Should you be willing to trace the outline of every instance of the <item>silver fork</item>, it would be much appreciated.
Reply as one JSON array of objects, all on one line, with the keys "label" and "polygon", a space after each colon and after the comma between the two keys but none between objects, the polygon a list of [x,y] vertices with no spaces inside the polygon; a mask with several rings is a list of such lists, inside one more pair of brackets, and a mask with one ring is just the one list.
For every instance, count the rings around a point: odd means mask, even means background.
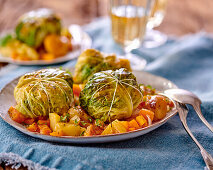
[{"label": "silver fork", "polygon": [[193,140],[196,144],[200,150],[202,156],[206,165],[206,168],[209,170],[213,170],[213,159],[212,157],[203,147],[197,140],[192,133],[187,124],[187,120],[186,120],[188,113],[188,107],[187,109],[186,105],[176,102],[178,107],[177,106],[178,113],[179,111],[179,116],[182,123],[182,124],[189,135]]},{"label": "silver fork", "polygon": [[204,117],[201,111],[200,104],[201,106],[201,101],[196,95],[189,91],[182,89],[167,89],[169,90],[165,90],[164,93],[168,96],[176,101],[178,101],[180,103],[184,104],[188,104],[192,105],[195,111],[203,123],[208,127],[211,132],[213,132],[213,128]]}]

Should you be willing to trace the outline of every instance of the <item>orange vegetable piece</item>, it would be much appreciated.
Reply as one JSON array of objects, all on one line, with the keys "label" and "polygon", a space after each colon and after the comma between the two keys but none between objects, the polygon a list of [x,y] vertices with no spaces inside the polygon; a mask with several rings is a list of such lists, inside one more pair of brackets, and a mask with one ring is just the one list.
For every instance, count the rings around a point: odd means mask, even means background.
[{"label": "orange vegetable piece", "polygon": [[128,121],[120,121],[120,122],[128,131],[129,125]]},{"label": "orange vegetable piece", "polygon": [[31,118],[28,118],[24,120],[24,123],[28,125],[30,125],[34,123],[35,119]]},{"label": "orange vegetable piece", "polygon": [[89,125],[91,126],[88,126],[84,134],[84,136],[92,136],[94,133],[93,125]]},{"label": "orange vegetable piece", "polygon": [[71,46],[71,42],[70,41],[67,37],[63,36],[61,36],[54,34],[49,34],[51,35],[47,35],[44,40],[44,47],[47,52],[55,55],[56,56],[62,56],[66,54],[69,50]]},{"label": "orange vegetable piece", "polygon": [[73,84],[73,91],[74,95],[79,96],[82,89],[81,88],[79,85],[80,84]]},{"label": "orange vegetable piece", "polygon": [[134,128],[129,128],[129,131],[133,131],[137,129]]},{"label": "orange vegetable piece", "polygon": [[147,120],[143,117],[145,116],[139,115],[141,116],[137,116],[136,119],[137,123],[142,127],[146,122],[147,124]]},{"label": "orange vegetable piece", "polygon": [[142,128],[147,127],[148,126],[148,122],[146,121],[142,126]]},{"label": "orange vegetable piece", "polygon": [[50,122],[49,119],[47,120],[38,120],[37,124],[40,125],[46,125],[50,126]]},{"label": "orange vegetable piece", "polygon": [[51,132],[49,135],[57,137],[63,136],[63,132],[61,131],[57,131],[59,132]]},{"label": "orange vegetable piece", "polygon": [[150,111],[152,110],[145,109],[141,109],[139,112],[139,116],[140,115],[144,117],[148,122],[148,119],[147,117],[148,115],[151,120],[152,122],[154,118],[154,112]]},{"label": "orange vegetable piece", "polygon": [[47,135],[49,135],[52,131],[48,125],[43,125],[45,124],[41,125],[38,125],[38,126],[40,130],[40,134]]},{"label": "orange vegetable piece", "polygon": [[133,128],[137,129],[140,128],[136,120],[135,119],[131,120],[128,124],[129,124],[129,128]]},{"label": "orange vegetable piece", "polygon": [[156,103],[155,109],[154,114],[155,112],[154,117],[154,121],[163,119],[166,115],[167,111],[167,103],[165,99],[166,98],[161,96],[157,96],[155,97]]},{"label": "orange vegetable piece", "polygon": [[44,60],[51,61],[49,60],[53,60],[57,57],[53,54],[49,53],[45,53],[41,54],[41,59]]},{"label": "orange vegetable piece", "polygon": [[30,125],[26,128],[30,131],[33,132],[39,132],[39,129],[37,123],[34,123]]},{"label": "orange vegetable piece", "polygon": [[11,106],[8,111],[9,114],[12,120],[18,123],[23,123],[25,120],[26,119],[24,115],[19,112],[18,110]]}]

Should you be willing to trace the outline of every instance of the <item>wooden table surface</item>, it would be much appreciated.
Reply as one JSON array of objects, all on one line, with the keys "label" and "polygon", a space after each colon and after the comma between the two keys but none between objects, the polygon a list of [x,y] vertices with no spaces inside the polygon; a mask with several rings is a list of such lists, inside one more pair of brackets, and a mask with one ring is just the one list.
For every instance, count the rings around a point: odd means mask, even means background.
[{"label": "wooden table surface", "polygon": [[[26,12],[34,9],[42,7],[46,7],[54,9],[63,19],[64,25],[74,24],[78,24],[83,25],[88,23],[98,17],[108,15],[107,9],[109,0],[0,0],[0,32],[9,29],[14,28],[16,23],[17,17]],[[173,35],[180,36],[191,33],[195,33],[200,31],[204,31],[208,32],[213,33],[213,0],[168,0],[167,13],[163,22],[157,29],[169,35]],[[0,169],[12,169],[11,166],[6,166],[3,164],[0,165]],[[0,63],[0,67],[4,66],[5,64]],[[21,167],[22,170],[27,168]]]}]

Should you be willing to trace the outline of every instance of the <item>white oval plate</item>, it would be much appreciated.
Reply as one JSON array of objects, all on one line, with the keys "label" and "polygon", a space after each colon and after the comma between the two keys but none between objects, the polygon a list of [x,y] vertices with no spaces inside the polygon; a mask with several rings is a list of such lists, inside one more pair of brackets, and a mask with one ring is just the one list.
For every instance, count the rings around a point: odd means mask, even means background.
[{"label": "white oval plate", "polygon": [[[72,60],[72,59],[76,58],[80,55],[82,51],[86,49],[91,48],[92,44],[92,40],[89,35],[80,28],[80,26],[76,25],[71,25],[70,27],[69,25],[69,30],[73,36],[72,45],[73,43],[73,50],[65,55],[57,58],[53,60],[48,61],[44,60],[38,60],[26,61],[14,60],[10,57],[6,57],[0,54],[0,62],[5,62],[20,65],[49,65],[54,64],[61,63]],[[0,35],[0,37],[2,37],[7,34],[5,33],[10,33],[13,31],[6,31]]]},{"label": "white oval plate", "polygon": [[[15,106],[16,103],[13,94],[14,88],[17,84],[19,78],[16,78],[16,79],[12,81],[3,88],[0,93],[0,115],[3,119],[6,122],[18,130],[28,135],[45,140],[53,142],[68,143],[101,143],[119,141],[133,138],[139,136],[143,135],[157,128],[167,122],[170,118],[174,116],[177,112],[176,106],[169,112],[167,114],[165,118],[152,124],[151,126],[141,129],[125,133],[120,134],[116,134],[104,136],[79,137],[73,137],[67,136],[59,137],[55,137],[47,135],[42,135],[38,133],[28,131],[25,127],[20,124],[13,121],[8,114],[8,110],[11,106]],[[175,84],[168,80],[164,78],[157,76],[151,74],[146,72],[140,71],[134,71],[133,74],[137,77],[137,81],[146,85],[150,85],[160,91],[163,91],[167,89],[174,88],[178,88]],[[72,67],[71,72],[74,72],[74,69]]]}]

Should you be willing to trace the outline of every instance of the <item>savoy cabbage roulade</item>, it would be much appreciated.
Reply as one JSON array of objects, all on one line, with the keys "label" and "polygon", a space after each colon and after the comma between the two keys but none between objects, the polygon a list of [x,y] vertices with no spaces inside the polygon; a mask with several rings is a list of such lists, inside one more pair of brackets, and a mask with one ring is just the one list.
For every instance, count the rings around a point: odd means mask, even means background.
[{"label": "savoy cabbage roulade", "polygon": [[49,34],[60,34],[61,28],[61,21],[59,17],[51,10],[49,9],[42,8],[26,13],[19,18],[19,22],[16,27],[16,33],[17,39],[25,43],[30,46],[35,48],[39,47],[42,43],[45,37]]},{"label": "savoy cabbage roulade", "polygon": [[41,116],[47,116],[51,113],[58,113],[59,115],[67,112],[70,107],[74,103],[73,90],[73,82],[72,75],[64,70],[58,69],[45,69],[26,74],[21,77],[14,91],[14,96],[17,103],[16,108],[17,110],[27,117],[34,118]]},{"label": "savoy cabbage roulade", "polygon": [[95,73],[102,71],[111,70],[115,70],[121,68],[125,68],[129,71],[131,71],[130,63],[128,59],[121,58],[117,58],[115,54],[107,55],[105,55],[99,51],[94,49],[86,49],[78,58],[75,68],[74,82],[78,84],[82,83],[86,83],[93,75]]},{"label": "savoy cabbage roulade", "polygon": [[115,71],[109,70],[95,73],[93,77],[89,80],[85,86],[85,88],[81,91],[79,100],[80,102],[80,106],[91,116],[96,119],[101,119],[102,121],[106,121],[111,122],[116,119],[121,119],[130,117],[135,109],[136,109],[141,101],[143,96],[137,83],[136,78],[132,73],[123,68]]}]

